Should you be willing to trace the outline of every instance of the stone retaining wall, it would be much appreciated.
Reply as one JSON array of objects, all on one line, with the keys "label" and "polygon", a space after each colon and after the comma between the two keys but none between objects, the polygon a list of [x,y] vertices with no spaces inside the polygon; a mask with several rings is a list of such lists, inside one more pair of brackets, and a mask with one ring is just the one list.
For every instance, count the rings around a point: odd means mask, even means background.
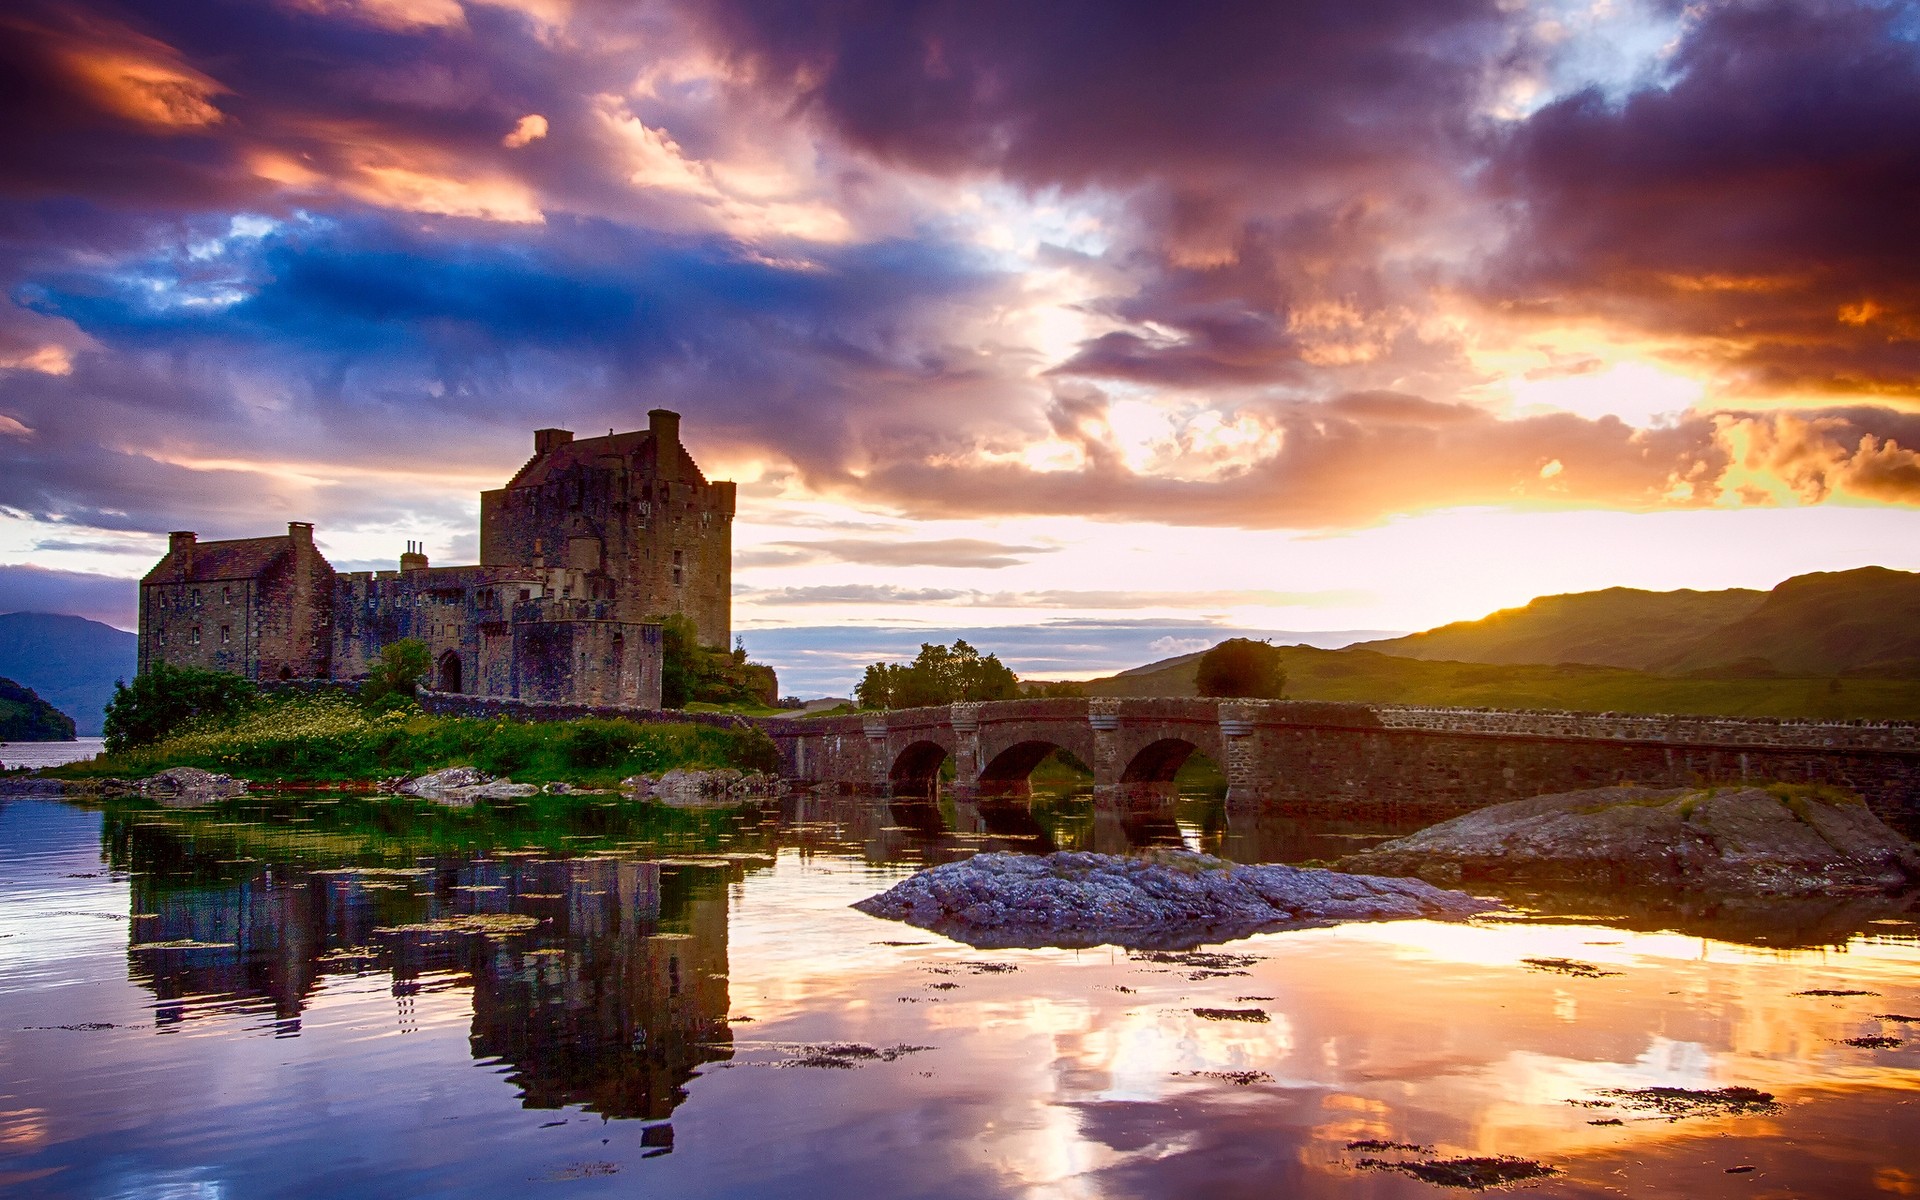
[{"label": "stone retaining wall", "polygon": [[479,719],[504,719],[523,722],[559,722],[593,718],[621,719],[643,724],[695,724],[734,730],[755,729],[755,722],[737,715],[718,713],[700,713],[619,705],[591,705],[481,696],[421,690],[417,695],[423,710],[434,715]]}]

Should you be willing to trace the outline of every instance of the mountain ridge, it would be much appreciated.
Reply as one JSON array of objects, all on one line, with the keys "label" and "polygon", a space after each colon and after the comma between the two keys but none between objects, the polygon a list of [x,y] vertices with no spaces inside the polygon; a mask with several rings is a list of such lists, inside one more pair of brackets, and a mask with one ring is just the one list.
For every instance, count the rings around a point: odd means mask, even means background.
[{"label": "mountain ridge", "polygon": [[137,668],[137,635],[99,622],[73,615],[36,612],[0,613],[0,675],[22,684],[75,721],[79,736],[97,736],[102,730],[105,704],[111,699],[115,680],[131,680]]}]

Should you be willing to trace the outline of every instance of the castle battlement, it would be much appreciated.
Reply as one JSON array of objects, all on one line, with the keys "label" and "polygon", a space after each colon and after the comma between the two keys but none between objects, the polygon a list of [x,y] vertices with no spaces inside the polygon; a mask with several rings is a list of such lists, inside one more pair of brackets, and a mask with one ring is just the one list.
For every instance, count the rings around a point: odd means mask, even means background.
[{"label": "castle battlement", "polygon": [[314,545],[311,524],[292,522],[285,536],[202,542],[191,530],[172,533],[168,552],[141,582],[140,669],[154,662],[229,671],[256,679],[363,678],[384,647],[407,637],[426,643],[434,657],[431,685],[438,691],[570,703],[657,706],[661,696],[661,617],[686,615],[704,644],[725,646],[730,638],[732,482],[709,482],[679,440],[679,415],[663,409],[650,411],[648,429],[582,439],[563,429],[535,430],[535,453],[504,487],[481,494],[481,563],[434,568],[420,545],[409,542],[394,571],[335,572]]}]

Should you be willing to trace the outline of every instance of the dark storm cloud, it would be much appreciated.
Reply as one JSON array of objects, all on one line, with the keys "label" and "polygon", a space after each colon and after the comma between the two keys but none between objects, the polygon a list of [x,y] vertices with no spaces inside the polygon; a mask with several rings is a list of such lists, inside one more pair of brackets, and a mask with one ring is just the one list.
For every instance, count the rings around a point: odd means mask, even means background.
[{"label": "dark storm cloud", "polygon": [[[1498,6],[1485,0],[1364,0],[1341,4],[1277,4],[1246,0],[1195,9],[1148,0],[954,3],[940,0],[705,0],[697,5],[716,49],[751,71],[762,85],[790,94],[852,142],[879,158],[947,174],[992,167],[1027,185],[1123,186],[1168,180],[1227,181],[1318,173],[1364,173],[1378,162],[1425,155],[1434,140],[1457,136],[1462,115],[1483,86],[1479,71],[1507,28]],[[1209,199],[1199,191],[1188,205],[1203,208]]]},{"label": "dark storm cloud", "polygon": [[1529,311],[1600,314],[1657,333],[1727,338],[1730,358],[1756,392],[1796,389],[1913,393],[1920,378],[1920,49],[1913,9],[1905,4],[1776,1],[1705,7],[1673,57],[1671,86],[1642,89],[1615,105],[1593,90],[1566,97],[1533,114],[1498,153],[1491,181],[1524,218],[1491,274],[1490,293]]},{"label": "dark storm cloud", "polygon": [[[1453,351],[1415,335],[1404,311],[1414,293],[1382,259],[1447,206],[1476,147],[1479,114],[1498,84],[1527,58],[1522,31],[1496,4],[1472,0],[1369,0],[1354,4],[1231,3],[1195,9],[1153,1],[982,4],[705,0],[698,4],[716,51],[856,147],[884,161],[949,175],[995,172],[1034,189],[1100,187],[1125,199],[1108,264],[1133,284],[1094,307],[1127,325],[1090,340],[1056,372],[1174,387],[1268,384],[1310,386],[1327,360],[1382,362],[1380,372],[1356,371],[1336,387],[1405,385],[1410,372],[1442,369]],[[1312,328],[1315,305],[1334,297],[1367,343],[1326,348],[1329,330]]]}]

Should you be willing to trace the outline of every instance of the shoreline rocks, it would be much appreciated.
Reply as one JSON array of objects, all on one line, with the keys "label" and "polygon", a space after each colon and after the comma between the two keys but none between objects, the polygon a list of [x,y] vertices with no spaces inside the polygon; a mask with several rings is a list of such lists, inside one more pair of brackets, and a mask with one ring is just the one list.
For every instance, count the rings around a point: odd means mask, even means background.
[{"label": "shoreline rocks", "polygon": [[1797,787],[1682,789],[1611,787],[1532,798],[1491,806],[1340,859],[1339,869],[1419,878],[1446,883],[1483,880],[1663,888],[1731,895],[1796,896],[1897,893],[1920,884],[1920,849],[1886,825],[1858,799],[1819,789]]},{"label": "shoreline rocks", "polygon": [[746,800],[777,797],[790,790],[790,784],[777,776],[758,772],[741,772],[735,769],[691,770],[675,768],[655,777],[640,775],[621,780],[621,789],[636,798],[650,799],[673,806],[722,806]]},{"label": "shoreline rocks", "polygon": [[1133,857],[1069,851],[1040,856],[990,852],[920,872],[852,907],[870,915],[906,922],[981,948],[1121,946],[1148,949],[1183,949],[1266,931],[1348,921],[1429,918],[1458,919],[1502,907],[1499,903],[1441,889],[1419,880],[1377,877],[1281,865],[1243,865],[1184,850]]},{"label": "shoreline rocks", "polygon": [[472,767],[452,767],[399,782],[393,789],[401,794],[449,805],[468,805],[480,800],[511,799],[535,795],[541,790],[535,785],[515,783],[508,779],[492,777]]}]

